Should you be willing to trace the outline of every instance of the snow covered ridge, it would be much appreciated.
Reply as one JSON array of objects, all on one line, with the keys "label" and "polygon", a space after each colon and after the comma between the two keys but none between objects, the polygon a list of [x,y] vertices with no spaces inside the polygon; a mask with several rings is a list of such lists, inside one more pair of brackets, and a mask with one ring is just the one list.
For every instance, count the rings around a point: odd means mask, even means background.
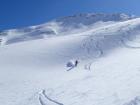
[{"label": "snow covered ridge", "polygon": [[100,27],[105,25],[114,23],[115,22],[125,21],[136,18],[137,17],[129,15],[123,14],[96,14],[90,13],[92,14],[79,14],[62,18],[57,19],[44,24],[39,25],[35,26],[27,27],[28,28],[15,29],[3,31],[0,32],[0,37],[3,43],[7,44],[24,41],[29,40],[37,39],[41,39],[45,37],[51,37],[59,34],[74,33],[81,32],[81,30],[85,31],[89,29],[90,28],[95,28]]},{"label": "snow covered ridge", "polygon": [[54,20],[57,22],[61,22],[63,26],[67,26],[79,24],[88,25],[90,25],[100,21],[106,22],[111,21],[123,21],[133,19],[136,17],[134,16],[121,13],[111,14],[107,14],[99,13],[101,14],[90,13],[86,14],[87,13],[83,14],[79,14],[75,15],[62,18]]}]

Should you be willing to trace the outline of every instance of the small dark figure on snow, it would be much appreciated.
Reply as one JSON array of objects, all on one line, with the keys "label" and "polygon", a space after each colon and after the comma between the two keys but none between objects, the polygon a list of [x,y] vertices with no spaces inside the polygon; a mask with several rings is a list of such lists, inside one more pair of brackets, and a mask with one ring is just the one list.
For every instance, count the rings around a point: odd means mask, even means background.
[{"label": "small dark figure on snow", "polygon": [[68,71],[76,67],[77,67],[78,63],[79,63],[78,60],[70,60],[67,64],[66,66],[70,69],[66,70]]},{"label": "small dark figure on snow", "polygon": [[76,60],[75,63],[75,68],[78,64],[78,60]]}]

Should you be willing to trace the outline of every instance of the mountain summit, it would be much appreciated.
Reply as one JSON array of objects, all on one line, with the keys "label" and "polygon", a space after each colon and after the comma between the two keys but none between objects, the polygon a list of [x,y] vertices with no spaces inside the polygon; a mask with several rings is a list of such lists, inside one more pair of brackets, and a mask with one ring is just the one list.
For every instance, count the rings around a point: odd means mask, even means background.
[{"label": "mountain summit", "polygon": [[63,23],[61,24],[65,26],[69,25],[67,26],[72,25],[81,24],[86,25],[90,25],[100,21],[104,22],[113,21],[117,22],[118,21],[123,21],[131,19],[135,18],[133,17],[135,16],[124,14],[124,13],[108,14],[98,13],[100,14],[96,13],[87,13],[83,14],[79,14],[75,15],[62,18],[54,20],[57,22]]}]

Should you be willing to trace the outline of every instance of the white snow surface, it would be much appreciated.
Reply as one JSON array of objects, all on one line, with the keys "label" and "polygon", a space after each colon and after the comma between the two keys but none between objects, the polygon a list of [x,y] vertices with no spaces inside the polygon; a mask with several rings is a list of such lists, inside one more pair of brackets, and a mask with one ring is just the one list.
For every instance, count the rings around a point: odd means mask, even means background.
[{"label": "white snow surface", "polygon": [[[140,18],[131,18],[124,14],[118,15],[124,18],[118,19],[113,20],[107,15],[100,14],[100,17],[104,16],[104,18],[99,19],[98,13],[96,19],[95,19],[95,15],[88,14],[86,15],[78,15],[78,20],[80,16],[86,16],[92,20],[98,20],[90,24],[86,21],[83,22],[83,17],[81,21],[78,21],[78,27],[74,25],[69,23],[69,21],[75,21],[76,17],[68,17],[61,20],[55,20],[41,25],[20,29],[15,29],[3,31],[0,34],[1,43],[0,50],[0,105],[140,105]],[[69,71],[66,65],[72,59],[78,60],[78,65]]]}]

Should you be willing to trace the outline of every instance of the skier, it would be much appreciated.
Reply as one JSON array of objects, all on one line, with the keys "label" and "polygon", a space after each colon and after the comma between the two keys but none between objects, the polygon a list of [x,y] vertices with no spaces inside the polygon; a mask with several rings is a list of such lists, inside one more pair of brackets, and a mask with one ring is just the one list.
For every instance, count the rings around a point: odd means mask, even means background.
[{"label": "skier", "polygon": [[75,62],[75,68],[77,66],[79,62],[78,61],[77,59]]},{"label": "skier", "polygon": [[77,67],[78,63],[78,60],[71,60],[67,63],[67,67],[70,68],[66,71],[68,71],[76,67]]}]

